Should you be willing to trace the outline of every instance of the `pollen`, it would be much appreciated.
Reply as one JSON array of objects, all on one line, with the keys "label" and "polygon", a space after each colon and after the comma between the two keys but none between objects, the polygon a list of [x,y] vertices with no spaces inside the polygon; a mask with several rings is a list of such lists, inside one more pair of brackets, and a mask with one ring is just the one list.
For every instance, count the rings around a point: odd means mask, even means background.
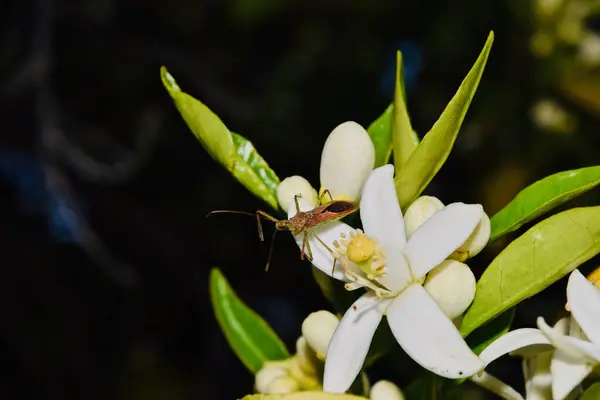
[{"label": "pollen", "polygon": [[361,230],[355,230],[350,233],[351,238],[347,244],[347,253],[349,260],[357,264],[362,263],[372,258],[378,246],[375,240],[366,236]]}]

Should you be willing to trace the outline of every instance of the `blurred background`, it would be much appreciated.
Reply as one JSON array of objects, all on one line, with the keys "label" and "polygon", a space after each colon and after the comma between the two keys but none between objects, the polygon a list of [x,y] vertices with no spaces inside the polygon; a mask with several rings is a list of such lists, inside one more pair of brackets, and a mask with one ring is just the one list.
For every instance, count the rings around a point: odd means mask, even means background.
[{"label": "blurred background", "polygon": [[[281,179],[299,173],[317,186],[321,150],[328,133],[342,121],[353,120],[367,127],[392,101],[396,48],[404,53],[409,113],[414,127],[421,136],[429,130],[476,59],[491,29],[497,35],[483,78],[451,156],[427,191],[445,201],[479,202],[493,215],[527,184],[551,173],[600,163],[600,0],[398,1],[171,0],[167,2],[132,0],[21,0],[0,4],[0,237],[2,274],[0,280],[0,399],[236,399],[252,391],[253,379],[229,348],[213,316],[208,295],[208,276],[211,266],[219,266],[241,298],[267,320],[292,349],[306,314],[329,306],[313,280],[308,263],[301,261],[291,236],[279,235],[270,272],[263,272],[269,243],[259,243],[253,219],[235,214],[203,218],[215,208],[251,211],[264,206],[207,156],[181,118],[160,81],[159,67],[165,65],[185,91],[208,105],[233,130],[249,138]],[[514,327],[533,326],[537,314],[553,317],[564,304],[564,281],[518,306]],[[504,359],[491,370],[523,391],[519,359]],[[402,367],[389,358],[371,372],[373,378],[387,377],[406,385]],[[470,263],[478,275],[506,242],[500,241]],[[598,189],[567,206],[600,204]],[[477,388],[478,398],[493,398]],[[597,265],[594,259],[584,270]]]}]

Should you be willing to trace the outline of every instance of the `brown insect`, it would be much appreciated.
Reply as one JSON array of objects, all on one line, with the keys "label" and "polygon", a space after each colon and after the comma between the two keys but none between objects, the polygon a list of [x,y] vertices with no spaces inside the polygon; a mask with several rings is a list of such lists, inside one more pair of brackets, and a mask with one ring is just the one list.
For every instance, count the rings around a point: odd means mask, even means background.
[{"label": "brown insect", "polygon": [[[257,210],[254,214],[249,212],[228,210],[218,210],[210,212],[206,217],[216,213],[237,213],[256,217],[258,232],[260,240],[264,242],[264,236],[261,221],[261,217],[267,220],[274,222],[276,230],[274,231],[265,269],[266,272],[269,269],[275,236],[278,231],[289,231],[295,236],[303,233],[303,239],[301,251],[301,259],[304,259],[305,253],[308,260],[312,261],[313,257],[308,238],[309,232],[313,234],[318,241],[330,252],[333,251],[311,230],[316,226],[321,223],[340,219],[354,212],[358,209],[357,203],[341,200],[333,200],[328,190],[324,190],[318,201],[316,206],[311,210],[302,212],[297,199],[302,197],[299,193],[294,196],[294,200],[297,213],[292,218],[280,220],[261,210]],[[328,194],[331,200],[324,204],[318,205],[325,194]]]}]

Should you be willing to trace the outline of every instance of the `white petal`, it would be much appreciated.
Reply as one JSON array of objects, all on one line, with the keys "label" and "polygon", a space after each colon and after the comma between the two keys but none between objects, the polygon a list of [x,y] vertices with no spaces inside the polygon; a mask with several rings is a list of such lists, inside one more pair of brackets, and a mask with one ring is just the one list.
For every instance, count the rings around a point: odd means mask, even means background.
[{"label": "white petal", "polygon": [[316,191],[306,179],[300,176],[295,175],[284,179],[277,187],[277,197],[280,205],[287,213],[290,208],[295,208],[294,197],[297,194],[302,195],[302,199],[308,204],[313,204],[313,207],[317,205],[318,196]]},{"label": "white petal", "polygon": [[403,217],[397,197],[393,180],[394,169],[393,165],[388,164],[373,170],[365,184],[360,205],[360,211],[361,219],[365,233],[378,241],[384,249],[388,261],[386,265],[386,275],[379,280],[384,286],[393,291],[404,288],[411,279],[410,271],[402,255],[401,251],[406,242],[406,236]]},{"label": "white petal", "polygon": [[592,369],[591,365],[568,356],[567,354],[559,350],[556,350],[552,359],[551,365],[552,381],[552,389],[553,399],[559,400],[563,399],[588,376]]},{"label": "white petal", "polygon": [[600,347],[590,342],[576,338],[563,335],[558,332],[553,328],[548,325],[542,317],[538,317],[537,322],[538,327],[553,345],[572,358],[581,360],[581,362],[587,362],[595,364],[600,363]]},{"label": "white petal", "polygon": [[403,251],[415,279],[422,278],[432,269],[438,265],[464,243],[476,227],[482,217],[482,206],[477,204],[452,203],[436,213],[425,222],[410,238]]},{"label": "white petal", "polygon": [[405,352],[415,361],[426,369],[444,377],[454,379],[471,376],[481,370],[484,366],[483,362],[472,352],[452,322],[443,312],[421,285],[413,284],[392,301],[387,311],[387,318],[391,329],[396,339]]},{"label": "white petal", "polygon": [[483,362],[487,365],[502,356],[519,349],[534,345],[546,345],[549,350],[551,348],[549,340],[544,336],[540,330],[529,328],[522,328],[507,333],[494,341],[483,350],[479,356]]},{"label": "white petal", "polygon": [[[334,262],[334,257],[315,237],[316,234],[330,249],[333,249],[333,240],[339,240],[342,233],[348,234],[353,228],[346,224],[339,221],[330,221],[319,224],[312,228],[308,235],[308,241],[313,257],[312,264],[319,269],[328,275],[336,279],[343,281],[347,280],[340,266],[336,264],[335,271],[333,270]],[[298,202],[301,211],[308,211],[314,209],[313,205],[299,198]],[[304,234],[299,234],[294,236],[295,240],[302,252],[303,244]],[[288,218],[291,218],[297,214],[295,205],[288,208]],[[309,251],[305,249],[305,256]]]},{"label": "white petal", "polygon": [[577,270],[574,270],[570,275],[567,287],[567,299],[571,309],[571,313],[588,338],[593,342],[600,345],[600,291]]},{"label": "white petal", "polygon": [[522,396],[513,388],[492,375],[484,371],[480,374],[472,375],[469,379],[475,383],[492,392],[496,394],[503,399],[510,400],[524,400],[523,396]]},{"label": "white petal", "polygon": [[550,350],[548,351],[543,351],[532,357],[524,358],[522,363],[525,381],[526,399],[529,400],[545,400],[551,398],[552,382],[552,376],[550,370],[550,366],[554,350]]},{"label": "white petal", "polygon": [[400,388],[393,383],[389,381],[385,380],[380,380],[374,384],[370,391],[369,396],[370,400],[406,400]]},{"label": "white petal", "polygon": [[350,307],[341,320],[330,342],[327,352],[324,371],[323,390],[330,393],[342,393],[346,392],[360,372],[368,351],[375,331],[380,323],[385,307],[389,301],[383,301],[379,299],[372,293],[367,293],[361,297]]},{"label": "white petal", "polygon": [[326,141],[322,152],[320,172],[321,189],[329,190],[334,199],[341,199],[359,202],[362,188],[364,183],[374,166],[375,152],[373,144],[366,130],[356,122],[349,121],[339,125],[331,132]]},{"label": "white petal", "polygon": [[310,314],[309,314],[302,324],[301,329],[302,334],[310,346],[316,353],[318,358],[324,359],[326,354],[329,343],[339,323],[339,320],[337,316],[330,312],[325,310],[321,310]]}]

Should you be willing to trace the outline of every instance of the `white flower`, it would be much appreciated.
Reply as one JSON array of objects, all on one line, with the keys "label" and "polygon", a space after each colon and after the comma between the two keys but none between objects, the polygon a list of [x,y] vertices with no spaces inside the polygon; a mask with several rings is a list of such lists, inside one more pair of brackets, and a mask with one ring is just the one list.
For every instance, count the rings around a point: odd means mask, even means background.
[{"label": "white flower", "polygon": [[[537,325],[539,329],[524,328],[509,332],[498,339],[481,352],[480,357],[487,365],[502,355],[519,350],[520,352],[530,351],[533,345],[541,358],[545,350],[553,350],[550,365],[552,399],[557,400],[564,399],[584,380],[594,367],[600,365],[600,321],[598,317],[600,313],[600,291],[576,269],[570,275],[567,287],[567,298],[572,314],[568,325],[561,320],[555,327],[550,327],[542,317],[538,317]],[[540,380],[548,380],[543,374],[543,358],[536,361],[542,364],[538,368],[537,375],[533,374],[529,376],[532,386],[536,378]],[[544,392],[538,388],[532,392]]]},{"label": "white flower", "polygon": [[[375,150],[372,142],[366,130],[356,122],[348,121],[337,126],[329,135],[325,143],[321,157],[320,174],[320,194],[325,201],[331,200],[323,191],[327,190],[333,199],[358,202],[364,182],[374,167],[375,157]],[[278,200],[282,208],[287,212],[291,210],[295,212],[294,195],[300,193],[312,209],[317,205],[316,201],[312,201],[314,189],[305,179],[299,176],[293,176],[282,181],[278,187]]]},{"label": "white flower", "polygon": [[[482,206],[459,203],[450,204],[427,220],[407,241],[403,217],[398,201],[393,180],[393,165],[386,165],[374,170],[365,182],[360,203],[360,214],[365,233],[338,221],[331,221],[316,226],[310,244],[313,249],[313,264],[322,271],[339,280],[345,281],[347,290],[366,288],[367,292],[355,302],[345,314],[334,334],[327,352],[323,387],[326,392],[343,393],[348,389],[360,371],[371,343],[373,335],[384,314],[396,339],[409,356],[426,369],[448,378],[467,377],[482,369],[484,364],[469,348],[452,322],[444,313],[422,285],[428,272],[440,264],[467,240],[481,220]],[[310,209],[311,205],[301,202],[301,210]],[[302,234],[294,238],[302,247]],[[295,215],[295,210],[289,209],[288,217]],[[320,241],[334,249],[331,253]],[[333,269],[334,259],[337,265]]]}]

